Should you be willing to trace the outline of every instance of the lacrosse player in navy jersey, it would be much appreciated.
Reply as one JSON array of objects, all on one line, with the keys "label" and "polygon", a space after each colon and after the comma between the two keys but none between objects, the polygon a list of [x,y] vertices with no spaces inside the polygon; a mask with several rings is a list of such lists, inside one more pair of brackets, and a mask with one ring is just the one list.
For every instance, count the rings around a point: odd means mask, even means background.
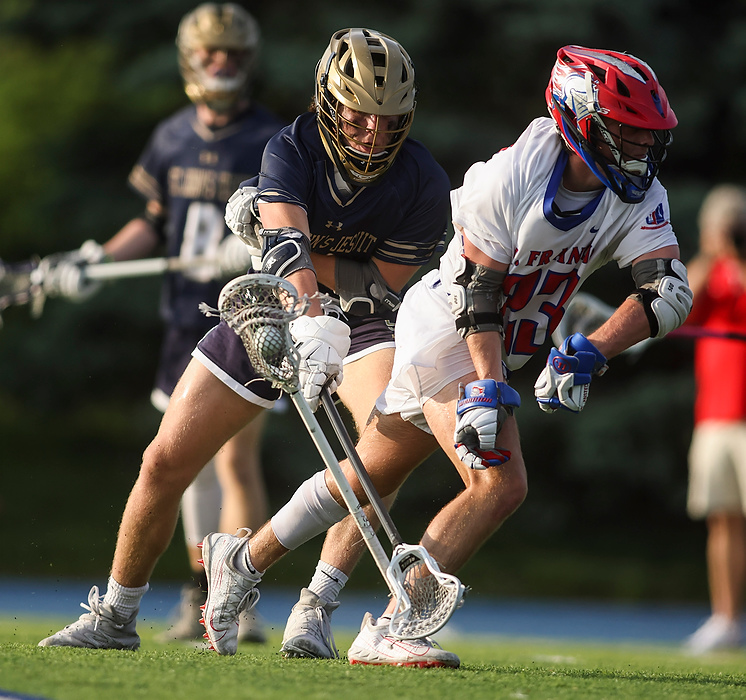
[{"label": "lacrosse player in navy jersey", "polygon": [[[441,249],[448,222],[449,181],[445,173],[422,144],[408,137],[415,108],[415,80],[413,62],[398,41],[371,29],[353,28],[335,32],[316,70],[314,107],[268,141],[259,176],[240,188],[226,207],[226,221],[246,241],[255,246],[254,229],[259,225],[264,250],[257,263],[265,273],[287,277],[302,295],[327,290],[337,298],[344,317],[322,315],[318,305],[292,323],[291,332],[301,355],[300,385],[307,402],[316,409],[324,385],[335,389],[359,428],[365,425],[376,398],[388,383],[394,356],[393,322],[402,289],[422,265]],[[137,610],[155,565],[172,538],[182,492],[226,441],[276,403],[280,393],[252,369],[240,338],[222,321],[199,342],[188,366],[174,390],[155,439],[145,451],[140,473],[124,511],[106,595],[100,598],[96,586],[89,592],[88,614],[39,644],[49,646],[136,649],[140,642],[136,629]],[[335,656],[328,614],[337,606],[336,595],[365,547],[350,517],[329,536],[310,589],[303,589],[283,644],[287,656]],[[237,651],[237,616],[218,632],[210,641],[224,654]],[[330,512],[322,515],[320,532],[341,520],[347,511],[334,503]],[[310,494],[326,489],[321,471],[301,487]],[[258,594],[239,600],[241,610],[250,610]],[[288,529],[285,552],[297,545]],[[236,563],[244,575],[255,575],[240,562]]]},{"label": "lacrosse player in navy jersey", "polygon": [[[607,360],[646,337],[661,337],[683,323],[691,309],[692,295],[671,224],[666,192],[656,177],[677,120],[652,69],[629,54],[570,46],[560,49],[546,93],[550,117],[535,119],[512,146],[471,167],[450,200],[456,233],[439,265],[407,291],[396,321],[396,354],[391,378],[358,442],[358,452],[380,496],[394,494],[414,468],[440,446],[446,453],[464,482],[464,489],[433,518],[420,542],[448,573],[455,573],[523,502],[528,488],[515,414],[522,401],[507,381],[549,338],[577,289],[592,272],[610,260],[631,269],[635,289],[605,324],[587,337],[574,333],[553,350],[534,387],[535,397],[542,410],[580,412],[586,404],[591,379],[607,370]],[[218,653],[232,653],[231,635],[239,611],[255,599],[262,574],[288,551],[324,530],[330,520],[344,516],[340,494],[330,475],[306,482],[282,509],[252,537],[212,534],[202,542],[209,587],[204,619],[208,635]],[[389,636],[388,609],[377,621],[368,613],[347,655],[351,663],[457,667],[460,659],[427,639],[402,641]],[[366,498],[346,460],[341,464],[362,503]]]},{"label": "lacrosse player in navy jersey", "polygon": [[[258,173],[265,144],[284,124],[264,108],[250,100],[250,88],[260,42],[260,29],[252,16],[237,4],[205,4],[199,6],[182,18],[177,35],[178,57],[187,95],[194,102],[158,124],[130,176],[129,183],[147,201],[144,211],[101,247],[89,240],[80,251],[59,262],[44,279],[48,293],[78,300],[89,296],[98,285],[85,280],[84,261],[94,262],[105,254],[115,261],[147,257],[157,250],[185,262],[202,256],[215,262],[177,273],[165,274],[160,308],[166,328],[151,402],[163,412],[196,344],[216,322],[198,311],[200,302],[215,303],[222,285],[232,276],[245,272],[250,262],[246,246],[231,233],[224,223],[225,203],[241,181]],[[256,421],[231,439],[196,478],[183,497],[182,515],[194,581],[183,586],[179,617],[163,639],[200,639],[199,606],[204,603],[206,584],[197,546],[208,532],[219,530],[233,532],[242,525],[259,526],[267,517],[267,502],[260,461],[261,421]],[[254,614],[242,617],[241,639],[264,642],[265,635]]]}]

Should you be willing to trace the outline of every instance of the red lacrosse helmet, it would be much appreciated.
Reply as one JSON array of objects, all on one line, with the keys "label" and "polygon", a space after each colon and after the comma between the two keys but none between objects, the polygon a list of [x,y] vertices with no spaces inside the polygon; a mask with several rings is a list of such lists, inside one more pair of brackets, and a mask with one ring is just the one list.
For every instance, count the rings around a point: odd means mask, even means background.
[{"label": "red lacrosse helmet", "polygon": [[[599,179],[625,202],[632,203],[641,201],[655,178],[672,140],[671,129],[677,125],[677,119],[655,74],[647,64],[631,55],[614,51],[590,49],[579,46],[567,46],[559,49],[546,92],[548,109],[564,141],[573,152],[580,156]],[[651,131],[655,141],[644,159],[631,159],[624,154],[624,126]],[[619,133],[615,138],[602,117],[619,125]],[[601,152],[604,144],[610,149],[611,158]]]}]

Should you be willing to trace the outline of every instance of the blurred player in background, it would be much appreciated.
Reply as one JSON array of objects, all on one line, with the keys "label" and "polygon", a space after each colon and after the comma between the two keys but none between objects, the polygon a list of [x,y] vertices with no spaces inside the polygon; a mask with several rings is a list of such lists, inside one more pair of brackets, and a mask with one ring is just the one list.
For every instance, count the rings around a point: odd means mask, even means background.
[{"label": "blurred player in background", "polygon": [[[515,414],[521,398],[506,382],[549,338],[567,305],[586,278],[608,261],[631,269],[635,290],[619,306],[609,320],[587,337],[575,333],[553,350],[533,389],[540,408],[551,413],[561,408],[578,414],[585,406],[592,377],[606,371],[608,359],[646,337],[662,337],[685,321],[691,307],[691,294],[670,219],[667,193],[656,177],[677,120],[650,66],[628,54],[569,46],[559,50],[546,95],[550,118],[536,118],[514,145],[471,167],[451,197],[455,234],[438,268],[427,274],[407,292],[396,322],[396,351],[392,377],[358,443],[359,453],[379,493],[385,497],[398,489],[411,471],[440,445],[462,478],[465,488],[437,514],[420,540],[445,571],[454,574],[521,504],[528,488]],[[209,588],[204,617],[207,634],[218,653],[235,653],[234,627],[239,611],[253,600],[263,572],[285,554],[320,532],[345,512],[334,479],[321,473],[304,484],[291,499],[254,537],[212,534],[202,543]],[[376,620],[368,613],[347,655],[352,663],[456,667],[460,659],[427,639],[399,641],[389,636],[386,613]],[[366,499],[347,463],[342,464],[362,503]]]},{"label": "blurred player in background", "polygon": [[[268,142],[258,177],[240,188],[227,204],[226,217],[233,229],[253,244],[257,224],[265,247],[260,266],[264,273],[287,276],[301,294],[314,294],[319,288],[335,295],[346,319],[321,314],[317,305],[290,326],[301,357],[300,380],[304,397],[317,408],[321,390],[329,381],[359,428],[366,424],[375,400],[389,380],[394,354],[393,322],[403,286],[442,246],[448,223],[448,177],[423,145],[408,137],[415,110],[415,72],[410,56],[397,41],[372,29],[354,28],[336,31],[316,68],[314,106]],[[90,590],[87,614],[39,645],[135,649],[141,644],[135,628],[138,609],[155,565],[172,538],[180,496],[207,460],[233,435],[274,405],[281,393],[256,374],[239,337],[223,321],[201,340],[175,390],[156,436],[144,454],[140,473],[124,511],[106,595],[99,599],[97,586]],[[336,656],[328,621],[338,593],[365,547],[352,518],[346,519],[324,545],[321,562],[309,588],[302,591],[285,634],[283,649],[288,656]],[[342,519],[347,511],[334,503],[332,513],[321,513],[321,532]],[[304,486],[310,496],[323,487],[323,471]],[[236,646],[238,629],[230,629],[230,641]],[[249,597],[240,606],[250,611]]]},{"label": "blurred player in background", "polygon": [[[689,455],[690,478],[687,510],[692,518],[707,520],[707,564],[712,614],[699,629],[686,640],[685,649],[694,654],[739,646],[742,640],[741,621],[746,570],[746,341],[703,336],[695,342],[695,377],[696,381],[695,424]],[[688,321],[709,331],[746,333],[746,188],[725,184],[710,190],[700,209],[700,251],[688,264],[689,277],[694,296],[694,307]]]},{"label": "blurred player in background", "polygon": [[[215,263],[165,275],[160,311],[166,326],[152,399],[155,407],[163,412],[197,342],[216,322],[199,312],[200,301],[215,305],[221,287],[229,277],[244,273],[251,263],[247,247],[231,233],[224,223],[225,203],[241,181],[258,173],[266,141],[283,126],[279,119],[250,100],[251,84],[260,43],[260,30],[254,18],[239,5],[206,3],[183,16],[176,39],[180,69],[191,104],[158,125],[129,177],[130,185],[146,199],[145,209],[102,246],[90,241],[58,262],[45,278],[46,293],[83,301],[101,285],[85,279],[85,262],[144,258],[160,250],[185,262],[204,256]],[[186,492],[182,501],[182,515],[193,580],[183,587],[179,618],[163,639],[202,638],[199,606],[204,603],[206,584],[197,546],[206,533],[216,530],[230,532],[248,524],[258,527],[267,517],[267,502],[260,460],[260,444],[263,419],[258,420],[235,435],[207,464]],[[242,617],[241,639],[264,642],[266,636],[254,614]]]}]

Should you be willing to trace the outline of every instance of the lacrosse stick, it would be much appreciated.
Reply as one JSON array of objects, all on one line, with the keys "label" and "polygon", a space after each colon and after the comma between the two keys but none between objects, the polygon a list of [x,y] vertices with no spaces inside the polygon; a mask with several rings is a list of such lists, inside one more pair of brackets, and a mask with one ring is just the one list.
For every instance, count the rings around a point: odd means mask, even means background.
[{"label": "lacrosse stick", "polygon": [[2,327],[2,311],[11,306],[31,304],[32,316],[37,317],[41,314],[44,298],[41,286],[33,277],[33,272],[38,268],[39,259],[32,259],[18,263],[6,263],[0,260],[0,327]]},{"label": "lacrosse stick", "polygon": [[[305,313],[311,302],[307,297],[298,298],[295,288],[284,279],[272,275],[250,274],[232,280],[222,289],[218,303],[220,315],[241,339],[254,369],[275,387],[289,393],[320,455],[333,477],[349,511],[353,517],[370,552],[389,589],[399,606],[389,626],[389,632],[398,639],[415,639],[434,633],[445,624],[463,596],[463,588],[460,583],[441,583],[433,576],[415,576],[416,564],[423,561],[409,551],[398,558],[396,569],[392,568],[388,558],[316,418],[299,390],[298,373],[300,358],[289,331],[289,322]],[[413,558],[411,564],[406,558],[406,553]],[[447,593],[439,593],[439,587],[445,588]]]},{"label": "lacrosse stick", "polygon": [[[615,310],[614,308],[590,294],[580,292],[573,299],[567,309],[559,325],[552,334],[552,339],[558,347],[566,337],[576,332],[586,335],[590,334],[608,320]],[[746,333],[708,328],[697,326],[684,325],[669,332],[665,337],[669,339],[693,339],[714,338],[746,342]],[[637,343],[621,353],[636,357],[647,349],[651,343],[663,339],[648,338]]]},{"label": "lacrosse stick", "polygon": [[[37,318],[41,315],[47,295],[44,290],[44,279],[60,254],[54,254],[42,259],[38,257],[18,263],[6,263],[0,260],[0,314],[8,307],[30,304],[32,317]],[[217,269],[217,260],[211,256],[198,256],[191,259],[176,257],[149,258],[116,262],[94,263],[87,264],[83,269],[86,279],[103,281],[162,274],[166,272],[183,272],[209,266]],[[2,319],[0,315],[0,327],[2,327]]]},{"label": "lacrosse stick", "polygon": [[218,266],[215,258],[211,256],[199,256],[191,259],[184,259],[176,257],[149,258],[116,262],[92,263],[85,266],[84,273],[86,278],[92,280],[113,280],[133,277],[157,275],[166,272],[182,272],[205,266]]},{"label": "lacrosse stick", "polygon": [[321,399],[328,417],[355,473],[393,547],[393,553],[386,574],[392,581],[397,605],[390,624],[390,631],[400,637],[401,628],[412,629],[423,628],[418,637],[429,636],[446,624],[455,610],[462,604],[465,588],[457,577],[441,572],[439,566],[423,546],[405,544],[363,464],[329,391],[325,389],[322,393]]}]

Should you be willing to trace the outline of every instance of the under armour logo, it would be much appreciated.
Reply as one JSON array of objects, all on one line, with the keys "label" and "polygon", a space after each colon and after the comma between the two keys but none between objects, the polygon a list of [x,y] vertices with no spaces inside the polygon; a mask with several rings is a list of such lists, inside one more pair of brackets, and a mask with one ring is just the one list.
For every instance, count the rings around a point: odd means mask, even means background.
[{"label": "under armour logo", "polygon": [[344,223],[340,222],[327,221],[325,227],[329,229],[334,229],[337,231],[341,231],[343,224]]}]

